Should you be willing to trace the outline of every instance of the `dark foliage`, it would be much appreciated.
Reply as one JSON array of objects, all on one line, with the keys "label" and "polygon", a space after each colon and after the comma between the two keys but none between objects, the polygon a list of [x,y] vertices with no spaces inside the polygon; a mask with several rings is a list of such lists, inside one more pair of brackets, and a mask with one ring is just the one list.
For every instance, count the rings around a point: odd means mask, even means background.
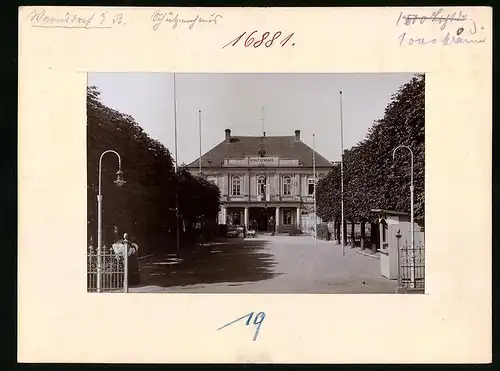
[{"label": "dark foliage", "polygon": [[293,225],[289,231],[288,232],[289,236],[297,236],[302,234],[303,233],[300,225]]},{"label": "dark foliage", "polygon": [[174,170],[173,160],[168,149],[158,141],[149,137],[132,117],[109,108],[102,104],[99,98],[100,92],[94,87],[88,87],[87,94],[87,175],[88,199],[87,212],[89,237],[96,241],[97,221],[98,170],[100,155],[107,150],[115,150],[120,154],[126,183],[123,187],[119,188],[113,183],[118,169],[118,158],[111,152],[102,157],[103,230],[103,242],[109,245],[116,237],[113,232],[114,226],[118,227],[120,234],[126,232],[142,246],[159,248],[175,238],[176,224],[176,194],[178,189],[179,205],[179,212],[187,225],[203,215],[208,218],[215,218],[219,209],[220,196],[216,186],[202,178],[193,176],[180,166],[177,177]]},{"label": "dark foliage", "polygon": [[205,219],[215,219],[220,211],[220,190],[216,185],[210,182],[203,176],[193,176],[185,166],[180,166],[178,170],[178,176],[180,184],[179,191],[179,212],[183,217],[186,222],[191,223],[195,222],[201,216]]},{"label": "dark foliage", "polygon": [[[401,87],[388,104],[383,118],[374,123],[365,139],[350,149],[344,151],[343,161],[344,173],[344,214],[346,220],[360,222],[371,218],[370,210],[374,208],[388,209],[406,212],[410,212],[410,152],[405,149],[399,149],[393,162],[393,150],[400,145],[407,145],[413,150],[414,156],[415,220],[423,226],[425,213],[424,202],[425,130],[424,126],[425,118],[425,86],[424,75],[416,75],[410,82]],[[340,184],[340,166],[337,166],[325,177],[318,182],[317,193],[318,216],[327,221],[340,220],[341,207]]]},{"label": "dark foliage", "polygon": [[331,240],[331,234],[328,228],[328,227],[327,223],[322,223],[317,225],[317,238],[323,240]]}]

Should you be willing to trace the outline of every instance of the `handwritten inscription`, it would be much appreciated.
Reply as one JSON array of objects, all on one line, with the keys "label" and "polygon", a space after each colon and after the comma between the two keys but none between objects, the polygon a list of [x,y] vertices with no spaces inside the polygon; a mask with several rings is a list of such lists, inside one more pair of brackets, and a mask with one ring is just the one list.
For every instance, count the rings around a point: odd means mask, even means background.
[{"label": "handwritten inscription", "polygon": [[50,13],[44,9],[36,9],[29,13],[27,18],[32,27],[53,28],[72,28],[79,29],[111,28],[113,27],[126,24],[122,13],[106,11],[99,13],[90,13],[86,14],[69,12],[62,14],[58,14]]},{"label": "handwritten inscription", "polygon": [[459,35],[454,35],[449,32],[444,37],[439,39],[435,38],[430,38],[426,39],[422,37],[413,37],[409,36],[406,32],[404,32],[397,37],[400,42],[400,46],[407,45],[411,46],[414,45],[440,44],[447,46],[457,44],[473,44],[484,43],[487,39],[474,39],[463,37],[457,36]]},{"label": "handwritten inscription", "polygon": [[445,46],[461,44],[478,44],[486,42],[486,38],[480,34],[485,28],[477,24],[468,14],[461,10],[447,13],[441,8],[429,14],[423,15],[415,13],[405,12],[400,12],[395,26],[409,28],[413,26],[430,24],[439,26],[438,30],[446,32],[438,37],[430,38],[420,37],[414,34],[410,35],[407,30],[403,32],[398,36],[399,46],[409,46],[418,45],[439,44]]},{"label": "handwritten inscription", "polygon": [[176,29],[180,24],[186,25],[189,30],[192,30],[196,24],[211,24],[216,25],[223,17],[219,14],[213,13],[205,17],[199,16],[201,15],[196,15],[190,18],[184,18],[179,15],[179,13],[167,12],[161,12],[157,9],[150,18],[153,24],[153,30],[157,31],[162,24],[166,23],[170,25],[172,29]]},{"label": "handwritten inscription", "polygon": [[246,318],[247,318],[246,324],[244,325],[249,326],[251,323],[253,317],[254,319],[253,323],[256,327],[256,328],[253,339],[254,342],[257,338],[261,327],[266,316],[265,312],[261,312],[257,313],[255,317],[254,316],[254,312],[251,312],[247,314],[228,323],[221,327],[217,329],[217,331],[221,330],[237,322]]},{"label": "handwritten inscription", "polygon": [[406,26],[410,26],[418,24],[424,25],[422,24],[430,23],[440,25],[440,29],[444,30],[451,24],[462,23],[466,21],[470,21],[476,30],[476,25],[474,21],[466,14],[462,11],[445,14],[443,9],[441,8],[435,11],[430,15],[420,15],[416,13],[406,13],[400,12],[396,25],[404,24]]},{"label": "handwritten inscription", "polygon": [[[275,41],[277,41],[283,34],[280,30],[271,35],[271,33],[266,31],[260,35],[257,30],[255,30],[246,36],[242,44],[244,47],[248,47],[253,46],[255,49],[263,45],[267,48],[271,47]],[[248,32],[244,32],[238,36],[222,47],[223,49],[229,46],[235,47],[243,38]],[[278,42],[283,47],[288,43],[294,34],[292,32]],[[291,45],[292,46],[296,45],[292,40]]]}]

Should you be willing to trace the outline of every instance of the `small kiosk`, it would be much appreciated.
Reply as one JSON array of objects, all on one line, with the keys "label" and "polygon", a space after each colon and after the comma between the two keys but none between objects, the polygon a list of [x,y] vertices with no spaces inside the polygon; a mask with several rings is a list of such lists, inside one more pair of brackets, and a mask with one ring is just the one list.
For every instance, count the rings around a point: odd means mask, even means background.
[{"label": "small kiosk", "polygon": [[411,227],[410,218],[410,214],[396,211],[380,209],[372,209],[371,212],[377,215],[379,224],[379,239],[380,243],[378,249],[380,256],[380,263],[381,273],[383,277],[393,280],[398,279],[399,262],[398,255],[398,243],[396,235],[401,234],[401,241],[410,241],[411,238],[410,233]]}]

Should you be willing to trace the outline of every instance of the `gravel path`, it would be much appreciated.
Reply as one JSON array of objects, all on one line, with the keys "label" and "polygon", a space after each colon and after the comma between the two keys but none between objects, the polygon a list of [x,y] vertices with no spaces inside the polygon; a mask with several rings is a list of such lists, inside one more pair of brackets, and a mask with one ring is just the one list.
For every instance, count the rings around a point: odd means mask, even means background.
[{"label": "gravel path", "polygon": [[[395,293],[396,281],[386,279],[380,275],[380,260],[371,257],[358,254],[359,249],[352,249],[346,245],[344,257],[341,253],[341,247],[334,242],[320,241],[315,242],[311,236],[261,236],[254,239],[240,239],[239,248],[228,243],[227,250],[212,250],[222,252],[227,251],[227,254],[221,254],[219,259],[206,264],[212,274],[204,273],[207,280],[191,280],[192,284],[167,285],[153,284],[131,289],[130,292],[164,292],[187,293],[336,293],[342,294],[365,293]],[[268,274],[252,275],[246,282],[242,270],[255,271],[260,267],[253,265],[241,265],[245,254],[235,252],[246,248],[247,254],[257,261],[265,262]],[[241,267],[225,277],[215,273],[217,264],[222,267]],[[196,275],[196,269],[189,268],[191,276]],[[251,244],[252,249],[248,249],[247,244]],[[223,260],[226,265],[220,265]],[[169,280],[168,274],[164,279]],[[266,257],[259,260],[259,256]],[[174,283],[172,277],[169,282]]]}]

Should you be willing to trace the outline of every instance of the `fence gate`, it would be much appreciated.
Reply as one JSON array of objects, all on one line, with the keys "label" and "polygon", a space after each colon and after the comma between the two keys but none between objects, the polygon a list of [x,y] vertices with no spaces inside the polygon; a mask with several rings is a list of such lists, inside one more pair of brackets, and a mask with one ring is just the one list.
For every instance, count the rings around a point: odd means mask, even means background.
[{"label": "fence gate", "polygon": [[116,254],[111,247],[102,247],[100,254],[95,247],[89,246],[87,253],[87,292],[124,292],[124,283],[125,271],[124,256],[121,254]]},{"label": "fence gate", "polygon": [[400,243],[400,235],[398,237],[399,264],[398,285],[400,290],[407,291],[415,290],[423,292],[425,287],[425,249],[423,244],[417,244],[413,246],[406,241]]}]

